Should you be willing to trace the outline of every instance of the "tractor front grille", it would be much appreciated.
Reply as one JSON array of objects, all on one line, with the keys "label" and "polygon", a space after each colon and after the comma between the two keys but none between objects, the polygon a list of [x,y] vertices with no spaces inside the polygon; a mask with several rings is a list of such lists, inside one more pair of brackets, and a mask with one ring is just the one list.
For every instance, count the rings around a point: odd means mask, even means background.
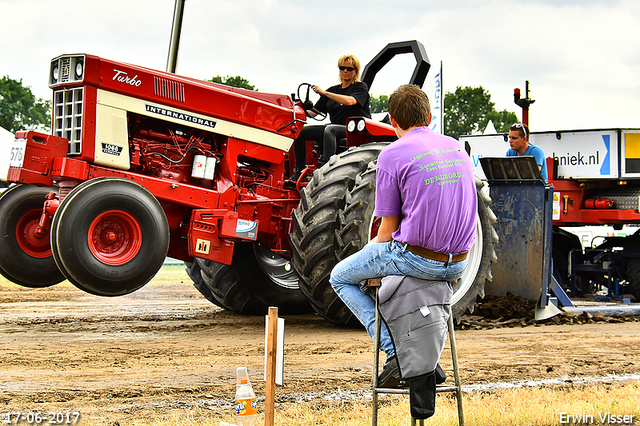
[{"label": "tractor front grille", "polygon": [[83,109],[84,87],[54,91],[53,100],[53,135],[68,139],[69,144],[68,151],[68,155],[79,155],[82,151],[82,125]]},{"label": "tractor front grille", "polygon": [[69,81],[69,78],[71,74],[71,58],[69,57],[64,57],[60,59],[61,65],[60,63],[61,67],[60,66],[61,72],[61,79],[60,77],[61,82],[65,83]]}]

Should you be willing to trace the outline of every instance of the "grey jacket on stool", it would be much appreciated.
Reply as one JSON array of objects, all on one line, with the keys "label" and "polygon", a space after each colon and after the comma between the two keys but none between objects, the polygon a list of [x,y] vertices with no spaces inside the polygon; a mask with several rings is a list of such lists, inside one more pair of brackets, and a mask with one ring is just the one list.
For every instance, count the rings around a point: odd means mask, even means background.
[{"label": "grey jacket on stool", "polygon": [[[380,313],[389,330],[394,346],[401,379],[410,383],[410,401],[412,416],[417,419],[424,419],[433,415],[435,408],[436,381],[441,382],[443,373],[438,364],[447,339],[447,322],[451,313],[450,305],[453,291],[450,283],[445,281],[429,281],[407,276],[389,276],[383,278],[378,292]],[[436,375],[436,366],[439,371]]]}]

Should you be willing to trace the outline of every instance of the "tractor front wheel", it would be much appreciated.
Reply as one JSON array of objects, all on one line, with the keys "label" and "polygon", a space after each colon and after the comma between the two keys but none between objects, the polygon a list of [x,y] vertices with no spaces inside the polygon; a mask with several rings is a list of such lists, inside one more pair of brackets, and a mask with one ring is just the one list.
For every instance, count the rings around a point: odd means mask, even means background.
[{"label": "tractor front wheel", "polygon": [[24,185],[17,185],[6,190],[0,198],[0,273],[6,278],[15,283],[26,287],[39,288],[54,285],[64,280],[64,276],[57,267],[52,255],[50,244],[49,229],[38,229],[46,196],[55,189]]},{"label": "tractor front wheel", "polygon": [[63,200],[55,214],[52,225],[52,248],[55,260],[68,279],[79,288],[92,294],[103,296],[120,296],[136,291],[150,281],[162,265],[167,254],[169,243],[169,227],[163,210],[156,198],[142,186],[128,180],[117,178],[97,178],[79,185]]}]

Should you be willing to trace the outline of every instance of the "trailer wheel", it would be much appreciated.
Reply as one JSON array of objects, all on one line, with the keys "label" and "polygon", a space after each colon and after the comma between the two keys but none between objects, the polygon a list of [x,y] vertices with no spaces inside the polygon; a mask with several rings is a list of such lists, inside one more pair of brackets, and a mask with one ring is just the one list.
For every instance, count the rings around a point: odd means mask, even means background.
[{"label": "trailer wheel", "polygon": [[49,230],[40,235],[35,232],[39,223],[42,213],[46,195],[55,189],[38,187],[29,185],[16,185],[3,192],[0,198],[0,273],[12,282],[26,287],[37,288],[47,287],[63,281],[65,277],[57,267],[51,253]]},{"label": "trailer wheel", "polygon": [[[468,310],[472,312],[475,306],[477,296],[484,297],[485,280],[491,280],[490,268],[493,261],[496,257],[493,243],[497,241],[497,236],[492,226],[496,219],[489,207],[490,199],[482,189],[483,183],[476,178],[476,187],[478,195],[478,218],[476,232],[476,242],[469,254],[469,263],[463,275],[453,287],[452,310],[457,320]],[[345,258],[358,251],[376,235],[379,227],[379,219],[374,216],[376,181],[376,163],[372,163],[367,171],[358,177],[356,185],[352,191],[340,220],[344,225],[340,232],[343,247],[340,254],[340,259]]]},{"label": "trailer wheel", "polygon": [[247,315],[263,315],[267,313],[270,306],[277,306],[281,315],[306,314],[312,312],[309,302],[299,289],[298,278],[287,260],[277,255],[260,243],[236,243],[231,266],[200,258],[194,259],[201,270],[201,276],[215,302],[207,297],[206,290],[200,292],[215,304],[229,310]]},{"label": "trailer wheel", "polygon": [[355,184],[357,176],[368,168],[369,163],[377,159],[380,152],[388,143],[371,143],[352,148],[332,158],[326,165],[315,171],[311,182],[301,192],[301,202],[292,215],[294,228],[289,237],[293,253],[292,263],[301,280],[300,287],[303,293],[308,297],[317,313],[332,322],[352,326],[359,326],[359,322],[330,286],[329,279],[331,271],[339,260],[339,253],[342,249],[340,238],[338,234],[340,227],[340,215],[346,204],[348,195]]},{"label": "trailer wheel", "polygon": [[169,247],[169,227],[163,210],[156,198],[146,189],[131,181],[118,178],[97,178],[79,185],[63,200],[55,214],[52,225],[52,248],[55,261],[68,279],[79,288],[92,294],[103,296],[120,296],[136,291],[150,281],[162,265]]},{"label": "trailer wheel", "polygon": [[629,258],[627,265],[627,279],[629,283],[629,290],[631,294],[633,294],[636,299],[636,302],[640,302],[640,258]]},{"label": "trailer wheel", "polygon": [[635,232],[635,233],[624,238],[624,247],[623,254],[627,257],[626,272],[625,278],[629,284],[629,292],[634,295],[636,302],[640,302],[640,259],[639,255],[640,239],[640,230]]},{"label": "trailer wheel", "polygon": [[[552,249],[553,271],[554,277],[566,288],[572,288],[571,278],[569,276],[569,258],[573,250],[577,253],[576,262],[583,263],[582,254],[582,245],[578,236],[554,225],[552,239]],[[584,281],[582,276],[576,276],[576,287],[579,292],[586,292],[589,288],[583,288]]]}]

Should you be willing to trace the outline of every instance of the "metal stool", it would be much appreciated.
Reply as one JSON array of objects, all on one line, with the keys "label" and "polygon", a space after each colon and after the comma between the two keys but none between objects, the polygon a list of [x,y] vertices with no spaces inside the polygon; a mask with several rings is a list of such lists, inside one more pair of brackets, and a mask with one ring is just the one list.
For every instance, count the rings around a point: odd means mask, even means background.
[{"label": "metal stool", "polygon": [[[378,293],[381,283],[381,278],[368,279],[368,286],[375,288],[375,299],[376,309],[375,326],[374,349],[374,362],[372,382],[372,425],[377,426],[378,414],[378,394],[409,394],[409,389],[381,388],[378,387],[380,341],[381,327],[381,316],[378,308],[379,306]],[[436,385],[436,393],[451,392],[455,394],[457,402],[459,426],[464,426],[464,419],[462,397],[462,387],[460,379],[454,328],[453,315],[449,315],[448,326],[449,339],[455,385]],[[416,426],[416,419],[411,416],[411,425]],[[418,425],[424,425],[424,420],[420,419]]]}]

